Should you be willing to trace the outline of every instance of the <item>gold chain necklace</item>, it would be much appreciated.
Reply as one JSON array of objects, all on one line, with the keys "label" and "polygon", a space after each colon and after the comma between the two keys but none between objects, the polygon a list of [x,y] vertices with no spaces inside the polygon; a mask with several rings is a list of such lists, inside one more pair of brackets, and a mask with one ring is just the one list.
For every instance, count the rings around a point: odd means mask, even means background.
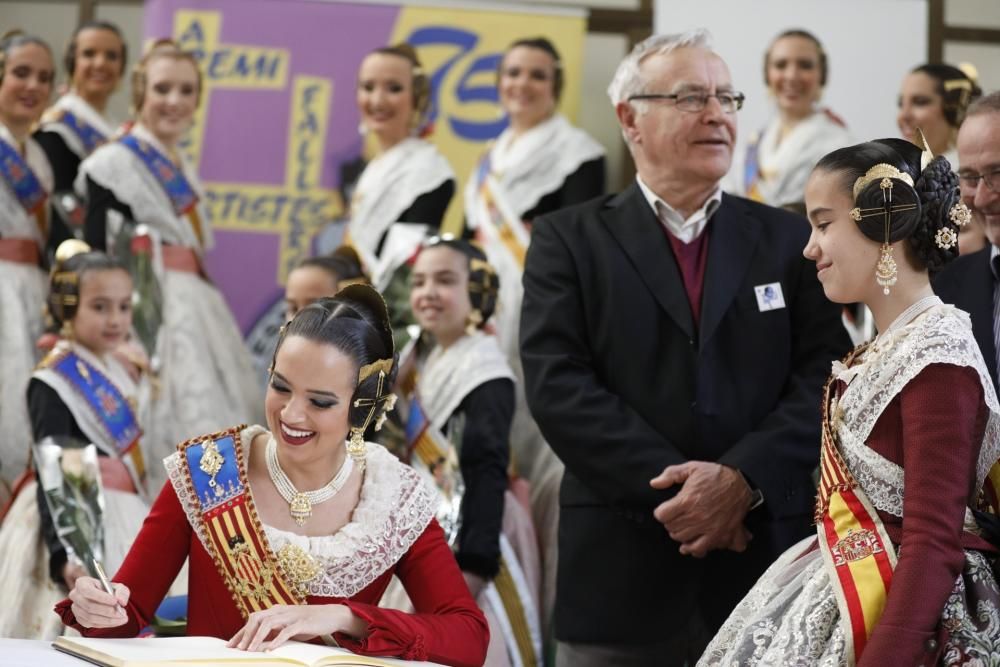
[{"label": "gold chain necklace", "polygon": [[266,464],[270,478],[281,496],[289,505],[289,511],[291,516],[300,527],[312,514],[312,505],[327,501],[339,492],[346,482],[354,468],[353,457],[346,456],[341,468],[333,478],[321,488],[310,491],[298,491],[280,465],[277,456],[277,444],[274,437],[270,434],[266,447]]}]

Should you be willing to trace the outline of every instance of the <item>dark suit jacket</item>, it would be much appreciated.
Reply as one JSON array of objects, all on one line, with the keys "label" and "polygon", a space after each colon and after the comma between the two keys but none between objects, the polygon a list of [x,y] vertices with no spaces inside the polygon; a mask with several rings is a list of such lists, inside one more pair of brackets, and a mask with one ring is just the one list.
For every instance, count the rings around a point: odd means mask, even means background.
[{"label": "dark suit jacket", "polygon": [[[713,630],[780,551],[809,532],[814,495],[811,473],[818,463],[821,389],[832,363],[850,348],[838,307],[825,299],[813,264],[801,256],[810,230],[799,215],[726,195],[709,225],[709,247],[700,321],[696,327],[675,259],[664,231],[636,184],[625,191],[536,219],[527,258],[520,334],[527,400],[544,436],[567,467],[561,489],[556,634],[561,641],[610,643],[663,641],[672,632],[681,632],[698,606]],[[765,505],[748,515],[747,526],[755,535],[747,553],[714,552],[704,560],[683,556],[651,512],[678,490],[656,491],[648,483],[667,466],[689,460],[717,461],[739,469],[765,496]],[[780,282],[786,307],[761,313],[753,287]]]},{"label": "dark suit jacket", "polygon": [[989,243],[986,247],[972,254],[960,256],[946,266],[933,280],[934,291],[943,301],[954,305],[970,314],[974,333],[996,389],[998,381],[997,359],[994,338],[993,303],[994,278],[990,266],[990,256],[992,247]]}]

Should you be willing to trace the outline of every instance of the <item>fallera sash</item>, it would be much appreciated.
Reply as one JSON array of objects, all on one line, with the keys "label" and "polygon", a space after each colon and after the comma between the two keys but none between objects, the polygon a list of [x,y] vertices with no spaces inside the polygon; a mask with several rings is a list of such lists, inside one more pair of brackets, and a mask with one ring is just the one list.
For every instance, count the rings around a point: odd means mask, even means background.
[{"label": "fallera sash", "polygon": [[440,498],[435,516],[445,533],[447,541],[452,547],[456,546],[461,523],[461,504],[464,488],[457,453],[452,445],[441,431],[431,424],[422,407],[415,391],[410,397],[409,410],[405,427],[405,434],[411,465],[426,476],[440,492]]},{"label": "fallera sash", "polygon": [[483,156],[477,166],[474,178],[477,185],[480,199],[486,215],[479,218],[477,232],[483,237],[479,240],[485,245],[498,245],[504,248],[516,262],[519,268],[523,271],[529,238],[529,232],[521,219],[514,214],[503,198],[503,193],[499,191],[499,186],[491,174],[491,156],[488,150]]},{"label": "fallera sash", "polygon": [[43,364],[65,379],[72,388],[83,398],[86,405],[93,411],[115,449],[115,454],[123,460],[130,460],[139,479],[145,475],[144,462],[139,442],[142,431],[138,423],[133,406],[117,387],[104,373],[71,350],[71,348],[46,360]]},{"label": "fallera sash", "polygon": [[162,187],[169,200],[176,215],[180,217],[192,211],[198,202],[198,197],[180,168],[153,146],[147,142],[130,133],[121,138],[121,143],[135,153]]},{"label": "fallera sash", "polygon": [[177,447],[184,463],[180,467],[190,494],[197,498],[197,514],[209,542],[205,545],[244,619],[251,613],[282,604],[291,605],[305,604],[305,599],[287,577],[281,564],[269,545],[249,490],[239,433],[245,428],[241,426],[186,441]]},{"label": "fallera sash", "polygon": [[63,109],[54,120],[59,121],[66,125],[79,139],[88,155],[94,151],[97,147],[107,141],[107,137],[101,132],[68,109]]},{"label": "fallera sash", "polygon": [[[884,610],[897,558],[894,547],[875,509],[845,464],[837,447],[836,431],[843,417],[834,388],[838,380],[832,375],[824,390],[819,490],[815,517],[821,553],[838,602],[846,638],[848,663],[853,664],[859,659],[874,628]],[[867,346],[858,346],[843,362],[847,366],[862,355]]]},{"label": "fallera sash", "polygon": [[30,214],[37,214],[41,211],[47,197],[45,189],[24,158],[14,146],[0,138],[0,177],[9,184],[22,207]]}]

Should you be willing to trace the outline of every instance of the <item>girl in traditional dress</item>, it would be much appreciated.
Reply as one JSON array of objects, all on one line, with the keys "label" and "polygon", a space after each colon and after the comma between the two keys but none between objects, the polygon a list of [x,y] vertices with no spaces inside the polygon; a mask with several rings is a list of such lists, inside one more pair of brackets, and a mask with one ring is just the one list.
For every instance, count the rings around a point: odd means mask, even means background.
[{"label": "girl in traditional dress", "polygon": [[[61,329],[63,337],[37,367],[28,386],[27,401],[35,443],[49,437],[68,436],[83,444],[92,442],[98,449],[104,501],[104,562],[110,567],[119,567],[149,508],[144,480],[144,461],[139,442],[141,431],[137,408],[141,391],[127,368],[112,354],[130,333],[132,308],[132,278],[121,264],[98,252],[91,252],[82,241],[70,240],[60,246],[50,282],[48,310],[55,326]],[[42,471],[37,472],[40,482],[31,481],[20,492],[0,530],[0,581],[10,597],[0,609],[0,635],[51,640],[62,628],[52,617],[51,608],[86,570],[78,553],[69,558],[55,528],[42,485]],[[35,459],[35,467],[51,464]]]},{"label": "girl in traditional dress", "polygon": [[[109,99],[118,87],[127,64],[127,46],[121,31],[116,25],[102,21],[90,21],[75,29],[63,58],[71,88],[43,115],[40,128],[33,136],[45,152],[54,171],[54,193],[61,198],[72,195],[80,163],[100,145],[110,139],[117,124],[105,115]],[[53,253],[62,241],[73,236],[75,231],[65,218],[77,214],[82,225],[84,211],[77,198],[72,197],[57,203],[51,226],[48,246]]]},{"label": "girl in traditional dress", "polygon": [[31,128],[39,119],[49,99],[54,75],[53,59],[48,45],[39,38],[19,33],[0,38],[0,323],[0,425],[0,506],[8,499],[14,482],[26,469],[32,442],[30,424],[24,399],[27,383],[38,357],[34,344],[43,331],[42,313],[46,295],[46,276],[40,264],[47,237],[46,201],[53,184],[52,171],[43,151],[30,135]]},{"label": "girl in traditional dress", "polygon": [[412,47],[405,43],[377,49],[364,58],[358,74],[357,101],[363,134],[371,133],[375,139],[377,153],[362,173],[352,194],[347,235],[350,244],[356,249],[375,285],[384,289],[397,268],[410,258],[427,232],[439,229],[455,189],[455,177],[450,165],[434,145],[419,136],[425,125],[430,99],[430,81]]},{"label": "girl in traditional dress", "polygon": [[[920,146],[919,132],[923,133],[932,151],[945,156],[957,171],[958,166],[956,141],[958,132],[970,104],[983,94],[978,82],[978,73],[972,65],[964,63],[957,67],[942,63],[920,65],[904,76],[898,100],[897,123],[902,137]],[[974,218],[973,223],[962,228],[959,233],[959,254],[967,254],[982,249],[987,242],[981,223]]]},{"label": "girl in traditional dress", "polygon": [[998,546],[997,483],[1000,479],[1000,407],[967,314],[943,303],[934,295],[927,275],[955,255],[958,225],[967,224],[971,212],[958,202],[957,181],[949,162],[900,139],[884,139],[834,151],[821,159],[805,188],[812,234],[803,254],[815,261],[826,296],[836,302],[861,301],[871,309],[879,329],[877,337],[834,364],[825,395],[819,493],[816,512],[817,534],[788,550],[770,568],[736,609],[710,644],[699,665],[917,665],[994,665],[1000,640],[1000,596],[996,576]]},{"label": "girl in traditional dress", "polygon": [[[81,164],[78,185],[87,191],[88,206],[84,238],[94,247],[105,249],[134,221],[142,226],[132,231],[140,235],[134,243],[153,247],[152,258],[162,257],[162,272],[157,272],[163,296],[162,324],[156,341],[146,351],[160,363],[157,394],[147,427],[150,460],[158,461],[175,450],[173,444],[199,433],[250,420],[259,406],[259,385],[240,332],[220,292],[209,282],[203,263],[204,252],[212,245],[212,231],[201,186],[193,170],[178,151],[178,144],[189,126],[200,99],[201,77],[194,57],[168,40],[155,43],[134,69],[132,85],[136,123],[128,134],[99,148]],[[151,488],[158,488],[164,478],[160,466],[150,466]]]},{"label": "girl in traditional dress", "polygon": [[848,145],[851,141],[843,122],[830,112],[816,107],[829,76],[827,56],[819,40],[807,31],[796,29],[783,32],[772,42],[765,55],[764,70],[767,87],[777,106],[777,113],[764,130],[753,136],[749,143],[744,164],[744,189],[748,197],[776,206],[787,207],[801,211],[806,181],[819,158],[834,149]]},{"label": "girl in traditional dress", "polygon": [[408,375],[401,380],[404,389],[410,388],[406,426],[412,464],[441,492],[437,513],[470,589],[490,621],[491,641],[487,665],[542,665],[539,601],[540,568],[537,541],[529,513],[509,490],[510,435],[515,406],[514,375],[494,336],[482,331],[496,304],[498,279],[482,251],[463,240],[438,238],[423,248],[418,256],[412,274],[411,307],[423,331],[433,337],[434,345],[425,358],[409,360]]},{"label": "girl in traditional dress", "polygon": [[[483,664],[488,638],[487,624],[467,589],[435,516],[435,494],[414,471],[377,445],[365,442],[362,435],[372,424],[379,425],[393,401],[392,385],[398,371],[385,304],[372,288],[355,284],[300,310],[279,336],[265,406],[268,427],[235,428],[188,440],[166,461],[170,482],[164,487],[115,580],[115,597],[105,592],[97,580],[83,576],[57,610],[65,622],[89,636],[132,637],[146,624],[183,561],[190,555],[188,633],[230,639],[230,646],[253,651],[277,647],[291,637],[336,643],[357,653],[471,666]],[[417,610],[415,615],[376,606],[394,573],[402,581]]]}]

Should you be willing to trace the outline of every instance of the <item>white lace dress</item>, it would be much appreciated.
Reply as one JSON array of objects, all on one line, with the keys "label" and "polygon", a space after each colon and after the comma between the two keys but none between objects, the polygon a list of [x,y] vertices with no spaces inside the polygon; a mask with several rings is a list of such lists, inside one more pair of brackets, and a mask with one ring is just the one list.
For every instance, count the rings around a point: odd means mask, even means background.
[{"label": "white lace dress", "polygon": [[[904,469],[869,447],[865,442],[886,406],[929,364],[949,364],[975,369],[981,381],[989,414],[978,460],[975,487],[980,488],[992,463],[1000,456],[1000,408],[965,312],[938,303],[870,348],[861,361],[849,368],[835,361],[833,375],[848,385],[838,403],[844,417],[835,422],[835,435],[842,458],[876,510],[903,518]],[[790,548],[772,565],[732,613],[697,665],[849,665],[855,663],[845,636],[845,625],[815,535]],[[965,569],[957,579],[940,617],[949,635],[943,650],[942,664],[995,665],[1000,657],[1000,592],[993,570],[992,558],[978,551],[965,550]],[[970,509],[966,509],[966,531],[976,531]]]}]

